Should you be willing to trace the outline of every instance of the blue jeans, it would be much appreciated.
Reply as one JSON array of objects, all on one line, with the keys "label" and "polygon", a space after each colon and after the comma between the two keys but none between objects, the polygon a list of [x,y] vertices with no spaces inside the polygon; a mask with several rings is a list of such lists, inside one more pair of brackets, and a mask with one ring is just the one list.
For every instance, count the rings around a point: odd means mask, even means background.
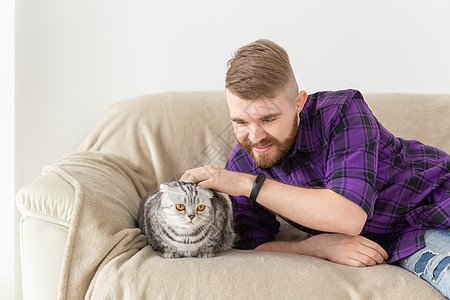
[{"label": "blue jeans", "polygon": [[425,280],[442,293],[445,297],[450,298],[450,230],[428,230],[425,234],[425,239],[426,247],[411,255],[398,261],[398,265],[415,274]]}]

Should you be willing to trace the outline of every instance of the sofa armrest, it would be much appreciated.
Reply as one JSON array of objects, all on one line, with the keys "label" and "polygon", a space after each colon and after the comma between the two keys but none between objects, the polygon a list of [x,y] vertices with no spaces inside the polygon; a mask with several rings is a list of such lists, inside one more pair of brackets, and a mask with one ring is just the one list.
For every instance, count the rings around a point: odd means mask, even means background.
[{"label": "sofa armrest", "polygon": [[35,218],[64,226],[68,228],[70,221],[73,208],[75,193],[72,185],[58,175],[52,172],[47,172],[37,179],[19,190],[16,196],[16,205],[22,216],[25,216]]},{"label": "sofa armrest", "polygon": [[16,205],[22,216],[20,220],[20,247],[23,299],[56,299],[57,297],[60,274],[75,195],[74,189],[72,185],[55,173],[47,172],[31,183],[19,190],[16,196]]}]

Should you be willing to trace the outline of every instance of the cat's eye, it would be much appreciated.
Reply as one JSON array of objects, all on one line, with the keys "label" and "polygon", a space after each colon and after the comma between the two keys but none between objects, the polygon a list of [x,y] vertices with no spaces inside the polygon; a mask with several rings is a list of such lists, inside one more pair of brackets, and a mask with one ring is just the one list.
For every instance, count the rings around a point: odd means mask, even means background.
[{"label": "cat's eye", "polygon": [[197,208],[198,211],[204,211],[206,207],[205,205],[199,205]]},{"label": "cat's eye", "polygon": [[176,204],[176,208],[178,211],[182,211],[185,210],[185,205],[181,204]]}]

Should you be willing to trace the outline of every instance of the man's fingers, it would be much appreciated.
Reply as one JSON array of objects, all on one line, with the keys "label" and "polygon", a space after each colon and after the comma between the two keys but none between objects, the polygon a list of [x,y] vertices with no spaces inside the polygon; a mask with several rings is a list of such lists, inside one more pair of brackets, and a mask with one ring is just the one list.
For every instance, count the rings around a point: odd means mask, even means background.
[{"label": "man's fingers", "polygon": [[356,258],[365,265],[370,266],[383,263],[384,260],[388,258],[386,251],[380,246],[376,243],[366,238],[361,237],[361,246],[357,252],[358,253]]},{"label": "man's fingers", "polygon": [[362,243],[364,245],[367,247],[372,249],[380,255],[383,260],[387,260],[389,256],[388,255],[388,254],[379,244],[372,241],[366,238],[363,238]]},{"label": "man's fingers", "polygon": [[194,175],[195,171],[195,169],[191,170],[189,170],[184,173],[180,179],[180,181],[187,182],[191,182],[195,184],[199,183],[201,180],[197,177],[199,176]]},{"label": "man's fingers", "polygon": [[374,265],[383,263],[384,260],[380,254],[372,249],[364,246],[361,247],[363,248],[361,248],[356,251],[352,252],[349,258],[349,259],[354,261],[355,266],[361,267],[368,266],[374,266]]},{"label": "man's fingers", "polygon": [[199,179],[195,176],[191,174],[187,174],[187,175],[184,180],[179,180],[181,181],[190,182],[195,184],[199,183]]},{"label": "man's fingers", "polygon": [[387,254],[385,250],[380,246],[376,243],[364,237],[360,236],[355,236],[350,238],[349,250],[347,254],[348,256],[348,263],[353,266],[363,267],[364,266],[372,266],[383,263],[384,260],[387,259]]},{"label": "man's fingers", "polygon": [[189,176],[191,175],[185,172],[181,177],[179,180],[179,181],[188,182],[188,180]]},{"label": "man's fingers", "polygon": [[198,184],[208,180],[213,181],[215,180],[215,176],[217,176],[217,174],[213,173],[217,170],[213,167],[208,165],[201,167],[185,171],[185,172],[180,179],[180,181],[189,182],[191,182],[195,184]]},{"label": "man's fingers", "polygon": [[362,254],[358,255],[353,256],[355,257],[349,258],[349,259],[347,264],[351,266],[358,267],[366,267],[373,266],[377,264],[374,260]]},{"label": "man's fingers", "polygon": [[384,259],[378,252],[372,249],[368,248],[367,248],[360,252],[358,252],[359,261],[360,260],[364,265],[371,266],[383,263]]}]

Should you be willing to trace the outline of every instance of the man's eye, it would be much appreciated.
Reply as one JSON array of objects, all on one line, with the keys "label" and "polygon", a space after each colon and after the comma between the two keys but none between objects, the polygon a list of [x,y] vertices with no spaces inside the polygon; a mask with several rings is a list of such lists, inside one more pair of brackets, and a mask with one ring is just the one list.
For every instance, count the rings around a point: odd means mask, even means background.
[{"label": "man's eye", "polygon": [[243,121],[235,121],[235,124],[241,126],[245,126],[247,123]]},{"label": "man's eye", "polygon": [[265,123],[269,123],[274,121],[276,119],[274,118],[270,118],[266,119],[261,120]]}]

